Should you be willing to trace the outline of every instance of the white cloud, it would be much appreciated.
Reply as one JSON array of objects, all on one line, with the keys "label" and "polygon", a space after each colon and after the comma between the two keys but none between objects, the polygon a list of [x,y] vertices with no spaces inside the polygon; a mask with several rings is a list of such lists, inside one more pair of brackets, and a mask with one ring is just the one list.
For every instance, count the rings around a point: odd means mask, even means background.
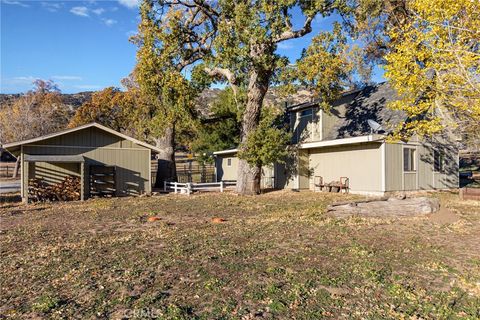
[{"label": "white cloud", "polygon": [[42,7],[46,8],[48,11],[53,12],[57,12],[63,5],[62,3],[50,2],[41,2]]},{"label": "white cloud", "polygon": [[17,76],[19,77],[14,77],[12,80],[13,83],[31,83],[36,80],[38,79],[38,77],[28,76]]},{"label": "white cloud", "polygon": [[12,5],[16,5],[27,8],[27,7],[31,7],[30,6],[21,1],[5,0],[4,0],[1,2],[7,4]]},{"label": "white cloud", "polygon": [[77,76],[63,75],[56,75],[51,77],[56,80],[74,81],[78,81],[82,80],[82,77]]},{"label": "white cloud", "polygon": [[77,85],[73,86],[74,88],[82,90],[97,90],[101,88],[101,86],[95,85],[90,85],[86,84],[88,85]]},{"label": "white cloud", "polygon": [[108,26],[111,26],[117,23],[117,21],[113,19],[102,19],[104,23]]},{"label": "white cloud", "polygon": [[139,6],[140,2],[140,0],[118,0],[118,1],[120,4],[129,8],[134,8]]},{"label": "white cloud", "polygon": [[74,7],[69,11],[72,13],[79,16],[87,17],[89,16],[88,12],[88,8],[83,6],[81,7]]},{"label": "white cloud", "polygon": [[102,8],[99,8],[91,10],[94,14],[99,15],[100,15],[105,12],[105,9]]}]

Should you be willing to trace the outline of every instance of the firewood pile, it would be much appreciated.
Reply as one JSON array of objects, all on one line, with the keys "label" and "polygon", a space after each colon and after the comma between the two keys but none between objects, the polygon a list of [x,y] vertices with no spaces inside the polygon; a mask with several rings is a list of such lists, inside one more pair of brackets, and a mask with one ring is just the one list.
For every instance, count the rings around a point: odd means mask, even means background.
[{"label": "firewood pile", "polygon": [[28,187],[29,199],[33,201],[45,202],[46,201],[65,201],[80,200],[80,192],[81,188],[80,177],[68,176],[61,182],[56,184],[51,185],[47,184],[40,179],[30,179]]}]

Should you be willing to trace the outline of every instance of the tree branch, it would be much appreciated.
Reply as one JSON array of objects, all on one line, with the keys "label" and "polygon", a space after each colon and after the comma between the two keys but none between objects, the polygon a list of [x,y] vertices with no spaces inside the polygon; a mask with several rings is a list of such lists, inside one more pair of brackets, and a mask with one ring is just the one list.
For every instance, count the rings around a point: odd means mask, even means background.
[{"label": "tree branch", "polygon": [[239,110],[238,99],[237,101],[238,88],[237,79],[234,73],[229,70],[225,68],[216,67],[214,68],[209,68],[207,67],[203,69],[207,74],[213,77],[216,76],[222,76],[226,78],[233,92],[235,103],[236,101],[237,110]]},{"label": "tree branch", "polygon": [[278,36],[273,39],[275,44],[276,43],[294,38],[298,38],[303,36],[311,32],[312,30],[311,25],[312,19],[313,21],[313,16],[310,16],[306,18],[303,28],[294,31],[292,28],[291,24],[287,18],[286,20],[286,24],[288,28],[289,29],[283,32]]}]

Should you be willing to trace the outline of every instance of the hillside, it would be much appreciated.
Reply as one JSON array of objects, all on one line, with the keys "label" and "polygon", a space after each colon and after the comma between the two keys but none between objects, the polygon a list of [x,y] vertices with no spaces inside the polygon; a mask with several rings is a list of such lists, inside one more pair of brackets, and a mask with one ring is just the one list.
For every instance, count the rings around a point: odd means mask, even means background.
[{"label": "hillside", "polygon": [[[266,105],[284,105],[286,101],[289,104],[295,104],[309,101],[312,96],[311,92],[304,90],[299,90],[296,94],[289,96],[287,100],[279,94],[277,89],[273,88],[268,91],[265,100]],[[212,104],[221,91],[222,89],[215,88],[213,89],[207,89],[203,91],[197,99],[197,111],[201,117],[206,118],[210,117],[211,113],[210,111]],[[90,100],[94,91],[89,91],[85,92],[81,92],[72,94],[61,94],[63,100],[73,111],[84,103]],[[21,96],[18,94],[0,94],[0,108],[9,106],[16,99]]]},{"label": "hillside", "polygon": [[[92,95],[95,92],[89,91],[82,92],[71,94],[61,94],[63,101],[69,106],[74,109],[78,108],[80,106],[85,102],[90,100]],[[10,105],[13,101],[21,96],[21,94],[0,94],[0,107],[6,107]]]}]

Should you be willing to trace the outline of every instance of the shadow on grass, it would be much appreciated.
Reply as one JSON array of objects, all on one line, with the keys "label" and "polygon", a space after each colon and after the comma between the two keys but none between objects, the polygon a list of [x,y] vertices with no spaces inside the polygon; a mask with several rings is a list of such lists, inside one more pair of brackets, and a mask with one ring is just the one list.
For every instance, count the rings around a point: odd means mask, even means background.
[{"label": "shadow on grass", "polygon": [[22,199],[19,193],[9,193],[5,194],[2,194],[0,197],[0,205],[7,203],[20,203]]}]

